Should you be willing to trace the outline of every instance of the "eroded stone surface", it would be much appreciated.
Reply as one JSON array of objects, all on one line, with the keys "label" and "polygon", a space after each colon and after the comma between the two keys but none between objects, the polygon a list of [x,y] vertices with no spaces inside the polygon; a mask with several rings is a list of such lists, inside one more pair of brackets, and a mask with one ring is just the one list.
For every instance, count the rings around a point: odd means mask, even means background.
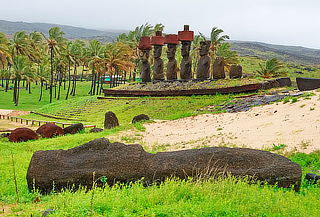
[{"label": "eroded stone surface", "polygon": [[169,152],[162,152],[155,154],[146,153],[140,145],[127,145],[120,143],[110,143],[106,138],[99,138],[91,141],[81,146],[66,150],[60,150],[38,151],[34,153],[29,166],[27,174],[27,178],[28,186],[31,192],[35,188],[47,193],[51,191],[54,183],[54,189],[59,190],[63,188],[68,188],[82,186],[92,187],[93,173],[95,173],[95,180],[103,176],[107,177],[107,184],[112,185],[118,182],[123,183],[127,183],[143,179],[143,183],[147,185],[156,182],[163,181],[167,178],[177,177],[183,179],[191,177],[196,178],[200,176],[211,177],[224,176],[228,174],[236,176],[249,176],[253,180],[258,180],[286,188],[294,186],[295,190],[299,190],[301,179],[301,167],[283,156],[264,151],[242,148],[234,148],[216,147]]},{"label": "eroded stone surface", "polygon": [[39,127],[36,131],[36,133],[40,134],[43,138],[51,138],[55,136],[59,136],[64,135],[64,130],[60,127],[52,123],[47,123]]},{"label": "eroded stone surface", "polygon": [[30,140],[34,140],[38,139],[38,137],[36,133],[32,130],[28,128],[18,128],[11,132],[11,134],[9,136],[9,141],[14,142],[22,142]]}]

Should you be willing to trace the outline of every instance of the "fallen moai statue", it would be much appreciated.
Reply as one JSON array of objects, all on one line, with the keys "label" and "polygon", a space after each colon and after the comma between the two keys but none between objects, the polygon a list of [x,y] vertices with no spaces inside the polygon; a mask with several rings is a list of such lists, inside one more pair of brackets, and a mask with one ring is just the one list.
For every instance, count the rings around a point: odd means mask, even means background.
[{"label": "fallen moai statue", "polygon": [[[210,177],[225,176],[229,174],[235,176],[250,176],[252,181],[258,180],[272,184],[276,184],[280,187],[288,188],[293,187],[297,191],[299,191],[302,173],[299,165],[282,156],[269,152],[244,148],[236,148],[216,147],[176,151],[172,152],[162,152],[155,154],[148,153],[139,145],[128,145],[120,143],[110,143],[106,138],[99,138],[91,141],[83,145],[67,150],[58,150],[38,151],[33,154],[27,173],[27,179],[29,190],[39,189],[42,193],[50,193],[53,189],[58,191],[64,188],[71,188],[76,189],[80,186],[86,186],[90,188],[93,182],[93,177],[97,180],[104,175],[107,179],[107,184],[112,185],[116,183],[128,183],[134,181],[142,180],[145,185],[157,182],[163,181],[167,178],[177,177],[182,179],[202,177]],[[101,182],[97,181],[97,185],[102,186]]]}]

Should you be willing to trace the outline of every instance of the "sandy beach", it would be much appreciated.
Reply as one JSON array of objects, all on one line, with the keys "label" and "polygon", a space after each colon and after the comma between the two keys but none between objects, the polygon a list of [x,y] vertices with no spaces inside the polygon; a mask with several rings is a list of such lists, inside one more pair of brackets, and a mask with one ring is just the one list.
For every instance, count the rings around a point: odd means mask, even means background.
[{"label": "sandy beach", "polygon": [[180,119],[172,121],[157,121],[156,123],[146,124],[146,130],[143,135],[143,143],[148,146],[161,145],[165,145],[170,150],[197,148],[209,146],[216,146],[245,147],[259,149],[265,149],[284,144],[286,145],[285,151],[290,151],[297,150],[302,152],[309,153],[320,149],[320,93],[313,91],[315,95],[310,97],[310,99],[299,98],[297,102],[287,102],[289,103],[280,102],[269,105],[255,107],[246,112],[214,114],[207,114]]}]

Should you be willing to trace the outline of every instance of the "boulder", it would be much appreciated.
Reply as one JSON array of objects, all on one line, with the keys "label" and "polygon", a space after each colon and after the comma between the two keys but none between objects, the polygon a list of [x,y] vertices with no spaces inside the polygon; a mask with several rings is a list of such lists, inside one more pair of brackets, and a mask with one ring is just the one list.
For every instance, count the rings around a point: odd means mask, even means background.
[{"label": "boulder", "polygon": [[242,66],[240,65],[231,65],[230,70],[229,76],[231,79],[234,78],[241,78],[242,76]]},{"label": "boulder", "polygon": [[36,131],[36,133],[40,134],[43,138],[51,138],[55,136],[65,135],[64,134],[64,130],[60,127],[52,123],[47,123],[39,127]]},{"label": "boulder", "polygon": [[119,126],[118,118],[116,117],[115,113],[111,112],[113,111],[108,111],[105,115],[104,128],[107,129],[111,129],[115,127]]},{"label": "boulder", "polygon": [[96,133],[101,132],[104,130],[101,128],[92,128],[90,131],[90,133]]},{"label": "boulder", "polygon": [[224,58],[222,57],[216,57],[216,58],[213,65],[213,79],[224,79],[226,77],[225,74],[224,65],[225,67]]},{"label": "boulder", "polygon": [[139,122],[145,120],[149,120],[150,119],[148,115],[142,114],[136,116],[132,119],[132,123],[134,123]]},{"label": "boulder", "polygon": [[106,138],[99,138],[77,147],[67,150],[58,150],[38,151],[33,154],[27,173],[27,181],[30,192],[35,188],[45,193],[51,192],[54,184],[54,189],[58,191],[64,188],[70,188],[77,189],[78,186],[92,186],[93,174],[98,186],[104,185],[98,179],[103,176],[107,178],[107,184],[112,185],[116,183],[127,183],[142,180],[144,185],[148,185],[155,182],[160,182],[168,178],[176,177],[182,179],[205,177],[209,177],[226,176],[230,174],[237,177],[248,176],[252,182],[259,180],[264,183],[275,184],[281,187],[288,188],[293,187],[297,192],[300,186],[302,171],[299,165],[282,156],[270,152],[243,148],[212,147],[208,148],[185,150],[170,152],[161,152],[154,154],[145,152],[141,145],[136,144],[132,145],[128,145],[120,143],[110,143]]},{"label": "boulder", "polygon": [[32,130],[28,128],[18,128],[14,130],[13,130],[9,136],[9,141],[14,142],[22,142],[30,140],[34,140],[38,139],[38,135]]},{"label": "boulder", "polygon": [[311,173],[307,173],[305,177],[306,180],[311,184],[318,184],[316,183],[320,180],[320,176],[316,174]]},{"label": "boulder", "polygon": [[84,128],[83,124],[81,123],[76,123],[78,124],[74,124],[67,127],[63,129],[65,134],[75,134],[81,132]]},{"label": "boulder", "polygon": [[318,78],[306,78],[298,77],[297,79],[296,77],[296,82],[299,90],[301,91],[305,91],[314,90],[320,88],[320,79]]}]

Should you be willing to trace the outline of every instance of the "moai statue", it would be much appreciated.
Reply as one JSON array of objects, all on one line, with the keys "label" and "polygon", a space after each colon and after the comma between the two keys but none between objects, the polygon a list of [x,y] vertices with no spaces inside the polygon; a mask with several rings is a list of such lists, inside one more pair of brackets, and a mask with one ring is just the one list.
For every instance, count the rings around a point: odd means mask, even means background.
[{"label": "moai statue", "polygon": [[176,80],[177,78],[177,73],[178,69],[177,66],[177,62],[175,58],[176,50],[176,48],[179,43],[178,39],[178,35],[174,34],[170,34],[165,36],[165,44],[167,44],[167,55],[168,61],[166,75],[167,80]]},{"label": "moai statue", "polygon": [[200,44],[200,58],[198,62],[196,77],[198,79],[204,80],[209,78],[210,76],[210,57],[208,56],[209,50],[211,43],[210,41],[201,41]]},{"label": "moai statue", "polygon": [[234,78],[241,78],[242,76],[242,66],[237,64],[233,64],[235,65],[231,65],[230,70],[229,76],[231,79]]},{"label": "moai statue", "polygon": [[178,34],[178,38],[182,45],[181,50],[181,54],[183,58],[182,58],[180,66],[180,78],[184,80],[192,79],[192,59],[190,56],[191,42],[193,41],[194,37],[194,33],[193,31],[189,31],[189,25],[184,25],[184,31],[179,31]]},{"label": "moai statue", "polygon": [[165,39],[162,35],[162,33],[161,31],[157,31],[155,36],[152,36],[151,39],[151,44],[153,45],[154,49],[154,65],[153,80],[156,81],[163,81],[164,79],[164,66],[162,58],[161,60],[162,50],[162,46],[166,45],[165,44]]},{"label": "moai statue", "polygon": [[224,59],[223,57],[216,57],[213,65],[213,79],[224,79],[226,77],[224,67],[225,66]]},{"label": "moai statue", "polygon": [[150,37],[144,36],[145,37],[141,37],[140,42],[138,47],[141,52],[140,51],[140,56],[142,63],[142,67],[141,76],[142,82],[151,82],[151,71],[149,61],[149,53],[151,49]]}]

